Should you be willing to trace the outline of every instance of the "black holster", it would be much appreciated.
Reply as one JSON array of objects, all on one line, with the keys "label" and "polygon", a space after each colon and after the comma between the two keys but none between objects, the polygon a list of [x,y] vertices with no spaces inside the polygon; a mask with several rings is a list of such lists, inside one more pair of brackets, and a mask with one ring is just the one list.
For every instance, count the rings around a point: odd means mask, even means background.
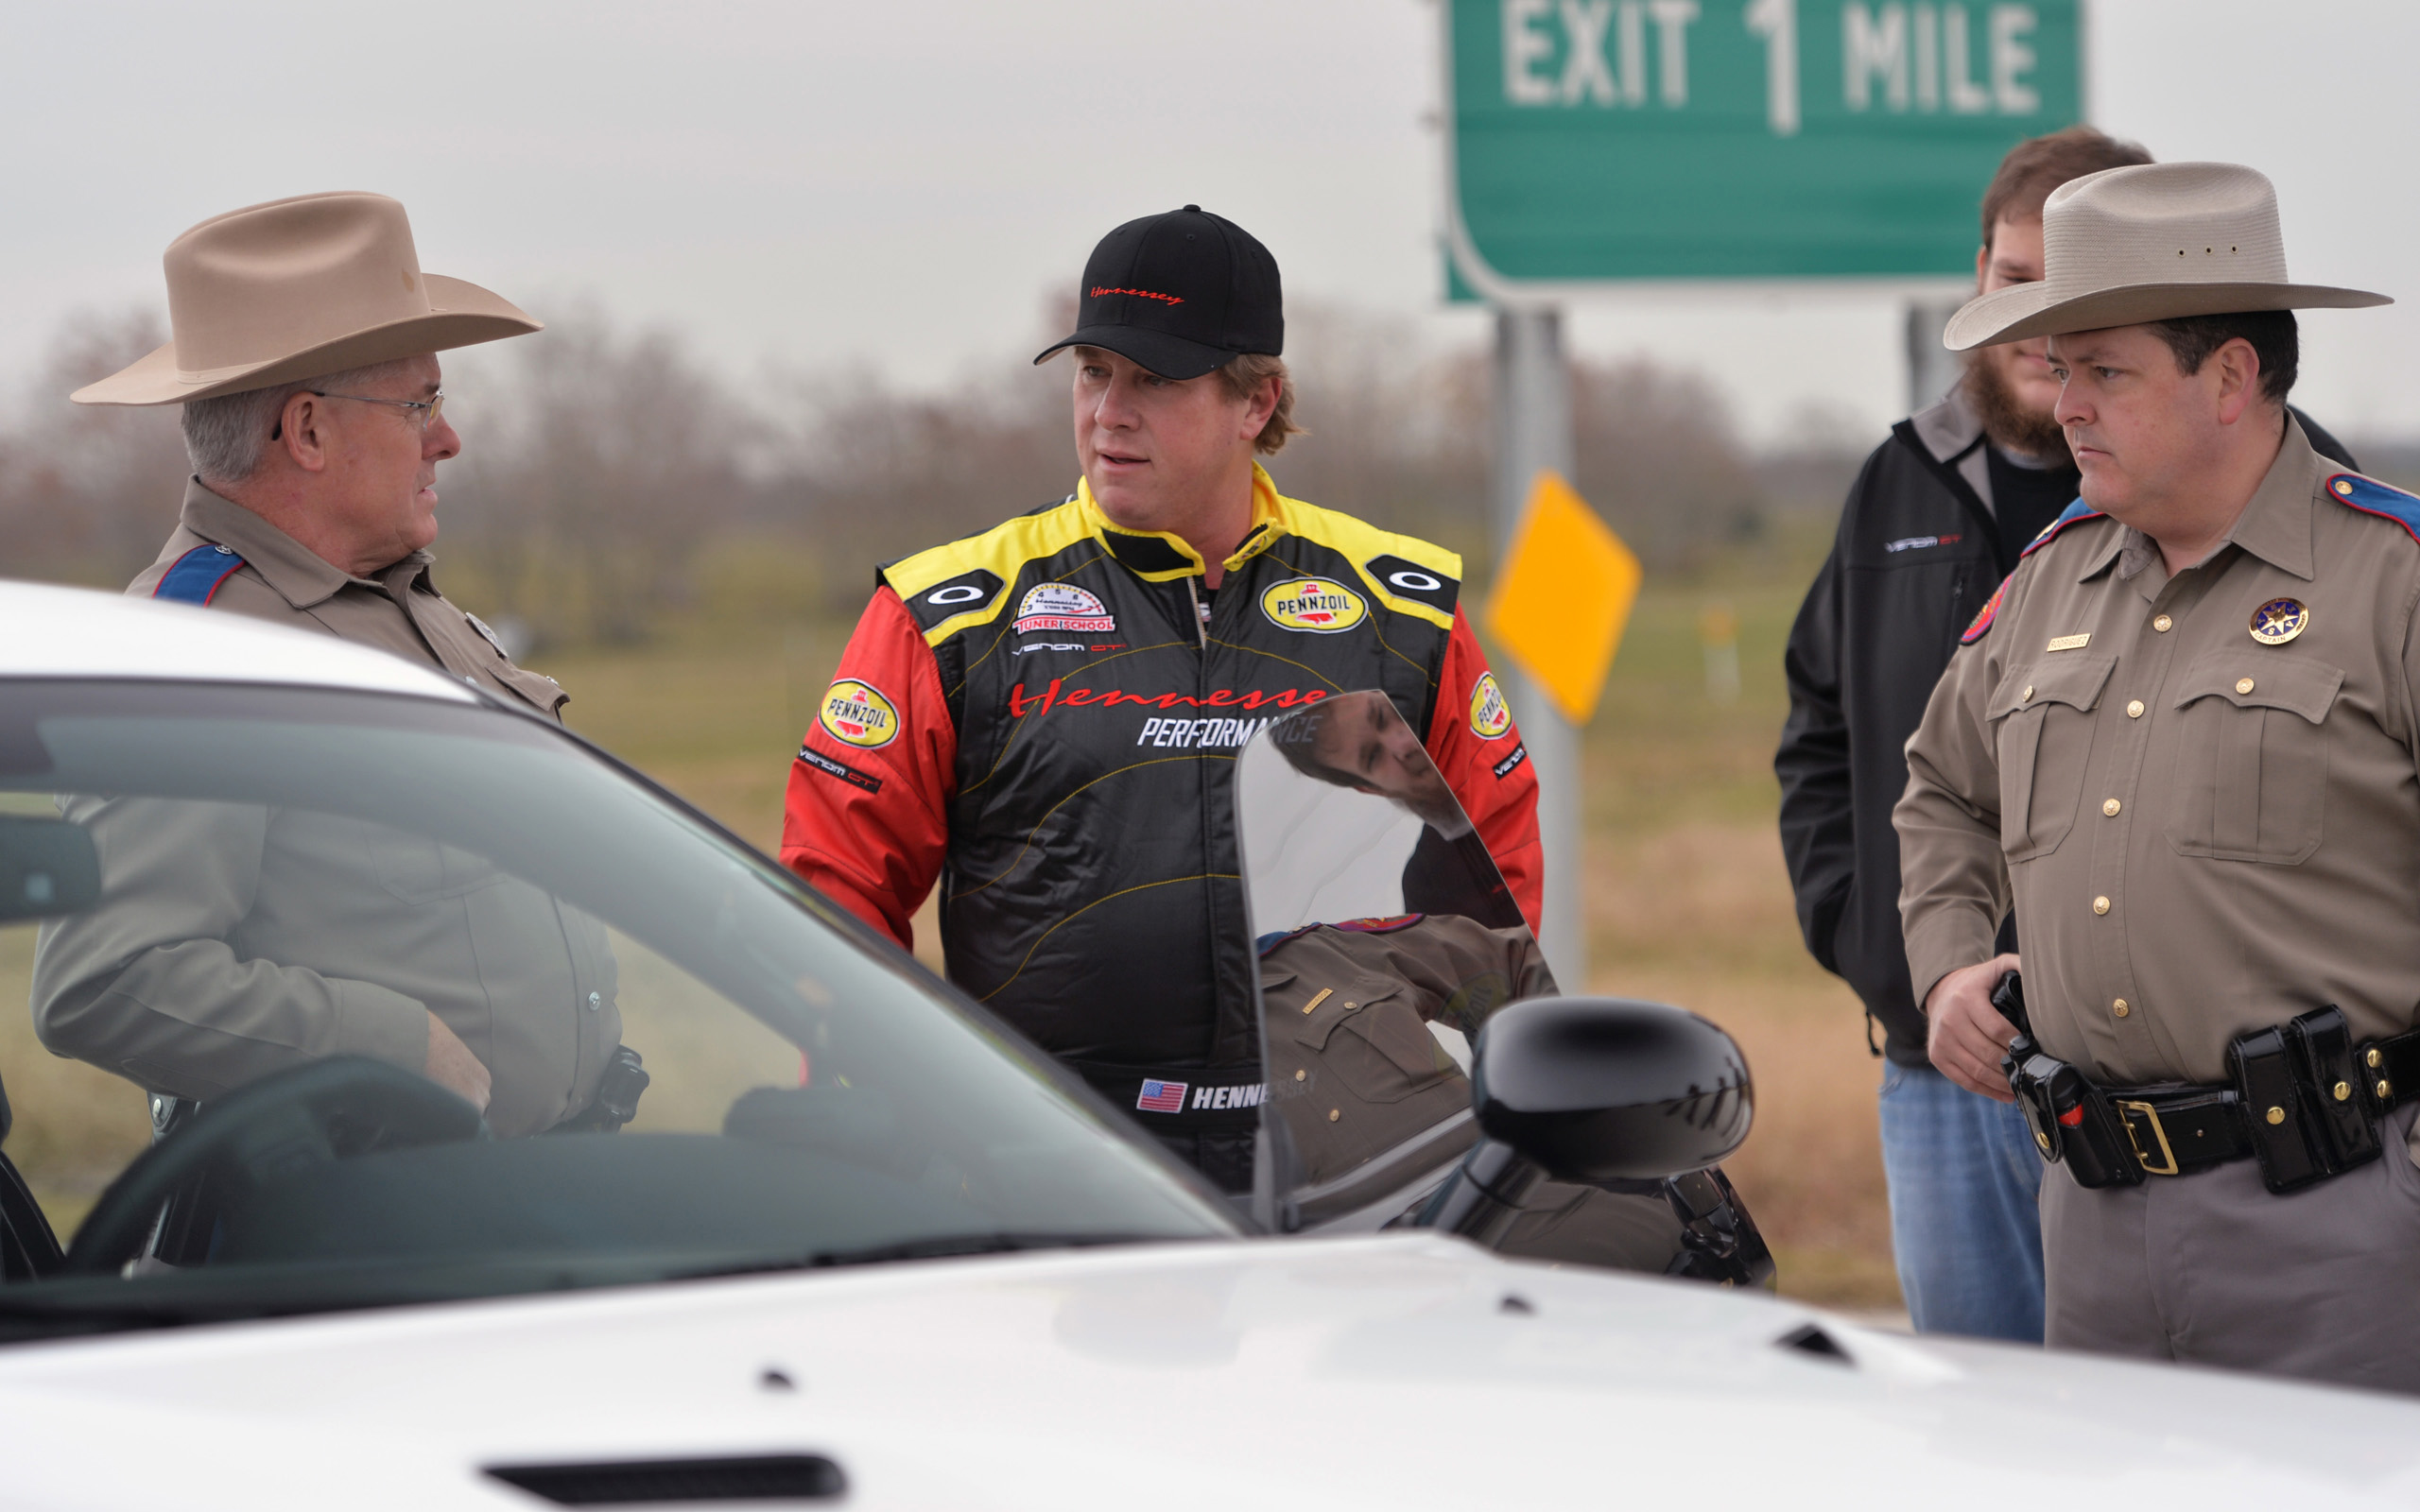
[{"label": "black holster", "polygon": [[641,1054],[626,1046],[618,1046],[600,1074],[596,1093],[589,1105],[554,1126],[549,1133],[592,1132],[616,1133],[634,1117],[639,1099],[652,1079],[644,1069]]}]

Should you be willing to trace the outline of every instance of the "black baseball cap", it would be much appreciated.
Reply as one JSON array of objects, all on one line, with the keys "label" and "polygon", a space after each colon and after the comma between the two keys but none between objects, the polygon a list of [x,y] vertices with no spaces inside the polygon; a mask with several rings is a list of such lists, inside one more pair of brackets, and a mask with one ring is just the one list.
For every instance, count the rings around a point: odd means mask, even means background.
[{"label": "black baseball cap", "polygon": [[1279,272],[1274,259],[1259,241],[1225,218],[1188,204],[1182,209],[1126,222],[1098,242],[1084,268],[1076,332],[1038,354],[1037,364],[1068,346],[1088,345],[1115,352],[1164,377],[1182,381],[1207,373],[1241,353],[1281,354],[1284,332]]}]

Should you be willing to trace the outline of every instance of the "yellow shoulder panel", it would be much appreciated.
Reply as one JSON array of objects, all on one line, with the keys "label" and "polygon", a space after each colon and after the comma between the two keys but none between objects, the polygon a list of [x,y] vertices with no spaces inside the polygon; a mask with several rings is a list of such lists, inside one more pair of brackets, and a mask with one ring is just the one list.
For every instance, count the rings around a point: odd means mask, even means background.
[{"label": "yellow shoulder panel", "polygon": [[1370,561],[1390,555],[1460,583],[1463,566],[1459,554],[1413,537],[1385,531],[1349,515],[1313,506],[1280,494],[1275,502],[1288,532],[1345,555],[1371,592],[1394,611],[1419,617],[1450,630],[1453,616],[1427,603],[1400,595],[1370,570]]},{"label": "yellow shoulder panel", "polygon": [[938,645],[956,634],[997,618],[1010,602],[1011,591],[1025,564],[1066,549],[1092,535],[1092,526],[1076,499],[1039,513],[1016,517],[988,531],[924,551],[895,562],[882,571],[883,580],[907,600],[951,579],[982,570],[995,576],[999,584],[986,599],[924,631],[927,644]]}]

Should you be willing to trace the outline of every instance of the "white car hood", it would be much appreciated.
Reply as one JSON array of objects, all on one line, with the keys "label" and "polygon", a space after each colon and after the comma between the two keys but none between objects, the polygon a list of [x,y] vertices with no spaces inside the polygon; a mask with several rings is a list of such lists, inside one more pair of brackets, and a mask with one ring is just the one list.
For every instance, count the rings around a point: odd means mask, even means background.
[{"label": "white car hood", "polygon": [[[2074,1494],[2207,1495],[2212,1504],[2307,1505],[2325,1493],[2400,1505],[2420,1495],[2420,1402],[2169,1368],[1878,1334],[1789,1304],[1694,1284],[1515,1264],[1437,1236],[1225,1243],[898,1264],[0,1348],[0,1502],[14,1507],[544,1506],[481,1473],[482,1466],[806,1452],[839,1464],[852,1507],[1649,1506],[2042,1507]],[[1851,1356],[1841,1362],[1774,1342],[1812,1321]]]}]

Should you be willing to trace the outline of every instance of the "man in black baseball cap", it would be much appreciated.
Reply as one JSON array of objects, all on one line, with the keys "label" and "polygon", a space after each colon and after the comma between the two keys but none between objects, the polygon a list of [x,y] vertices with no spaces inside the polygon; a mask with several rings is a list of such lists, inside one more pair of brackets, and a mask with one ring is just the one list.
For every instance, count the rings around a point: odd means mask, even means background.
[{"label": "man in black baseball cap", "polygon": [[1230,785],[1236,751],[1274,715],[1350,690],[1380,689],[1443,774],[1532,922],[1540,911],[1535,780],[1458,600],[1461,561],[1453,552],[1283,496],[1257,461],[1295,434],[1277,264],[1260,243],[1233,223],[1192,205],[1118,226],[1086,264],[1076,330],[1035,360],[1073,349],[1073,430],[1082,476],[1066,501],[888,565],[790,771],[781,858],[808,881],[906,945],[910,917],[938,880],[948,973],[1231,1191],[1248,1188],[1262,1073]]}]

